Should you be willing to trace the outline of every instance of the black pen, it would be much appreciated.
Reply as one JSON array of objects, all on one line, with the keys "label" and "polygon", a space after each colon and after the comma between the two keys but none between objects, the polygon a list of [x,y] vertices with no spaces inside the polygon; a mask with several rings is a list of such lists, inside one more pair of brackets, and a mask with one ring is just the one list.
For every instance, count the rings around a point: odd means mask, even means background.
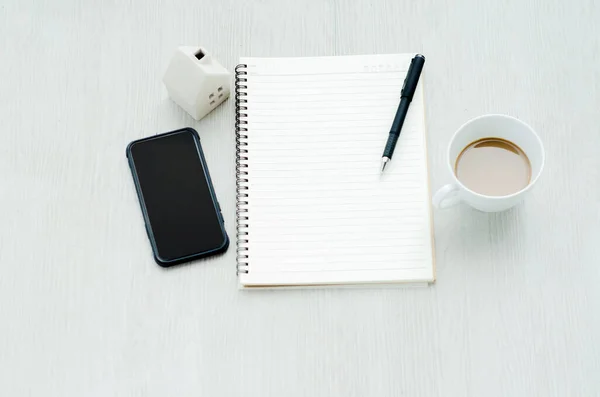
[{"label": "black pen", "polygon": [[424,56],[418,53],[412,60],[401,91],[401,99],[391,127],[385,148],[383,153],[381,167],[381,172],[383,172],[387,164],[391,159],[397,142],[411,101],[412,101],[425,60]]}]

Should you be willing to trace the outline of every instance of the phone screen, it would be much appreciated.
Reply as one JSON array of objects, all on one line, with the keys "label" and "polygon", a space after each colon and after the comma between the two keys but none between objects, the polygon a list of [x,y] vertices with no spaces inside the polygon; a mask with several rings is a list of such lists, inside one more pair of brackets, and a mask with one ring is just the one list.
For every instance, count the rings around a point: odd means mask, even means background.
[{"label": "phone screen", "polygon": [[130,163],[135,178],[142,207],[145,211],[148,233],[153,245],[157,262],[169,262],[212,251],[226,248],[227,240],[217,203],[209,181],[208,172],[201,153],[200,143],[195,131],[186,129],[153,137],[132,143],[129,148]]}]

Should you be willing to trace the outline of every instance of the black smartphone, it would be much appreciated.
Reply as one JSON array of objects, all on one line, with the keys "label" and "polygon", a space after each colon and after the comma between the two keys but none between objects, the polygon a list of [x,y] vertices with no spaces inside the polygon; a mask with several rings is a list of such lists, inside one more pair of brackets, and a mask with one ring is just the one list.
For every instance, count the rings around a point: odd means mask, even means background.
[{"label": "black smartphone", "polygon": [[134,141],[127,146],[126,153],[143,215],[147,232],[157,264],[166,267],[200,258],[225,252],[228,248],[229,242],[219,204],[216,197],[197,132],[190,127]]}]

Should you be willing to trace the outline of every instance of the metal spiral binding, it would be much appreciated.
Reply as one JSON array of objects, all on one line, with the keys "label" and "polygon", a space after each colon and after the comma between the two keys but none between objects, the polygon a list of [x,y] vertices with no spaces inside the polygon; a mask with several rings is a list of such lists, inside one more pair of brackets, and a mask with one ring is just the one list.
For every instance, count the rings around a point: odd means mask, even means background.
[{"label": "metal spiral binding", "polygon": [[238,64],[235,69],[235,108],[236,158],[236,224],[237,254],[236,258],[237,262],[237,274],[244,273],[248,273],[248,223],[247,225],[248,217],[248,185],[247,187],[248,179],[248,152],[247,148],[248,130],[246,126],[248,124],[246,111],[247,107],[246,91],[247,73],[245,64]]}]

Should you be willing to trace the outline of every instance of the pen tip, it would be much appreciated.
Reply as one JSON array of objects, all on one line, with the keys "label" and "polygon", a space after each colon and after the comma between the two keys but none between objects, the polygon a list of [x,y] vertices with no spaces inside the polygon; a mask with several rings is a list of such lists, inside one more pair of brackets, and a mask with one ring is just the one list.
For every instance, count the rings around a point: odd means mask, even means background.
[{"label": "pen tip", "polygon": [[390,159],[387,157],[383,157],[382,160],[381,164],[381,168],[380,172],[383,173],[386,166]]}]

